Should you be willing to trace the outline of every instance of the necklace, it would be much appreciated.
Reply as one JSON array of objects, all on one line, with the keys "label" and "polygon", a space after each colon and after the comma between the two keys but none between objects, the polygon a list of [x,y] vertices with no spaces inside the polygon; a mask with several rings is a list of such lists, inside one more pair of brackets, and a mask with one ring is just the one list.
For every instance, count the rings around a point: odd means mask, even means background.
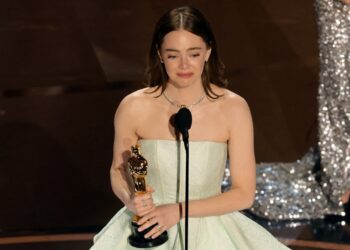
[{"label": "necklace", "polygon": [[205,93],[203,93],[203,95],[196,101],[189,105],[181,104],[180,104],[175,100],[171,100],[167,95],[165,90],[163,93],[163,95],[168,102],[172,105],[175,106],[180,109],[181,108],[185,108],[183,107],[190,109],[194,106],[198,104],[204,99],[205,95]]}]

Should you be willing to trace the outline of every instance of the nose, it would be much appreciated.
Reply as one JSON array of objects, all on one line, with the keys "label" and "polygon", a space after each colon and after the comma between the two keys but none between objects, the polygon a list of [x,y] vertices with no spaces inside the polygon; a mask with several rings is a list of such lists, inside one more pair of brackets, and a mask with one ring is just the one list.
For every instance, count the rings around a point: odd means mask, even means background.
[{"label": "nose", "polygon": [[180,61],[180,68],[182,69],[186,69],[188,66],[188,58],[185,56],[181,56]]}]

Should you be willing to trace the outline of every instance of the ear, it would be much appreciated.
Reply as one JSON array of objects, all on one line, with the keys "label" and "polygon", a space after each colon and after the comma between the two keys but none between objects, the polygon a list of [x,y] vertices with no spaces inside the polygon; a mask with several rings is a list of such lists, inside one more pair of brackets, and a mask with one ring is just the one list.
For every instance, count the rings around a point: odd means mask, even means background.
[{"label": "ear", "polygon": [[157,53],[159,57],[161,63],[163,63],[163,60],[160,53],[159,49],[157,49]]},{"label": "ear", "polygon": [[209,59],[211,52],[211,48],[209,48],[206,52],[205,61],[207,62]]}]

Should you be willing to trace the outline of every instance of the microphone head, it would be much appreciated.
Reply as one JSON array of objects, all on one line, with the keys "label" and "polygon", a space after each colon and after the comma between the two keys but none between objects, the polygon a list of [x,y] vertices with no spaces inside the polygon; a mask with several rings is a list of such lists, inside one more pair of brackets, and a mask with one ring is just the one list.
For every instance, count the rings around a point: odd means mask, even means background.
[{"label": "microphone head", "polygon": [[191,113],[189,109],[185,107],[182,107],[175,115],[175,128],[181,132],[182,133],[190,129],[192,124],[192,117]]}]

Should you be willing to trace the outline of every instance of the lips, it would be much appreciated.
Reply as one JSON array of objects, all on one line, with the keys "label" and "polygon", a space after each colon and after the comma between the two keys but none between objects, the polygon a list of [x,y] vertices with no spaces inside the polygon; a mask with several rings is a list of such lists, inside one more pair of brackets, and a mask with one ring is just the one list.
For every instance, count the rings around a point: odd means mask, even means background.
[{"label": "lips", "polygon": [[193,76],[193,73],[189,72],[190,73],[177,73],[177,76],[181,78],[189,78]]}]

